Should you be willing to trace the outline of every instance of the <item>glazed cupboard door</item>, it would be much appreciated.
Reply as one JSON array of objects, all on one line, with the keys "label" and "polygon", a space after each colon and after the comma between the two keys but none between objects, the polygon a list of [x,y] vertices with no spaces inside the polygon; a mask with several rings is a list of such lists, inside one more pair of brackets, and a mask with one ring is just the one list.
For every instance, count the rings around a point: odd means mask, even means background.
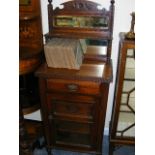
[{"label": "glazed cupboard door", "polygon": [[124,71],[124,77],[122,83],[122,90],[120,96],[121,97],[120,102],[119,114],[117,128],[116,132],[116,136],[121,137],[127,138],[128,137],[135,137],[135,50],[133,49],[127,49],[126,54],[126,56],[125,60],[123,60],[125,64]]},{"label": "glazed cupboard door", "polygon": [[75,147],[84,148],[87,150],[92,149],[96,147],[96,143],[97,121],[97,107],[99,103],[98,99],[95,98],[91,96],[72,94],[64,94],[49,93],[51,94],[47,94],[47,99],[49,118],[50,126],[50,130],[52,138],[51,137],[52,141],[51,144],[55,146],[62,147],[68,146]]},{"label": "glazed cupboard door", "polygon": [[129,40],[124,38],[124,33],[120,33],[120,41],[119,56],[117,72],[117,79],[116,83],[115,92],[114,103],[112,116],[110,130],[110,145],[114,145],[125,144],[132,145],[134,144],[135,134],[135,44],[134,40]]}]

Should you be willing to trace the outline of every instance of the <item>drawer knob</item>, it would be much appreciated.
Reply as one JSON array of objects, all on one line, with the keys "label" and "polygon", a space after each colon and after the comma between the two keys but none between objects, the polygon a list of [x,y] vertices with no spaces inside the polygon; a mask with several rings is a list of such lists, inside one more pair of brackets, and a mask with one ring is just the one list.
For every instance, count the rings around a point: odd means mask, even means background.
[{"label": "drawer knob", "polygon": [[78,85],[74,84],[68,84],[67,87],[70,92],[74,92],[78,91],[78,87],[79,89]]}]

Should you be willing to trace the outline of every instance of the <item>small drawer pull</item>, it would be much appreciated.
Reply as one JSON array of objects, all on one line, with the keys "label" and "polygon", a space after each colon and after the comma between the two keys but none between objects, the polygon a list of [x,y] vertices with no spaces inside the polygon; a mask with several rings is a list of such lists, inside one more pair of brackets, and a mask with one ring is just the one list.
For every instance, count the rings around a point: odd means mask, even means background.
[{"label": "small drawer pull", "polygon": [[78,85],[74,84],[68,84],[67,87],[70,92],[74,92],[78,91],[79,88]]}]

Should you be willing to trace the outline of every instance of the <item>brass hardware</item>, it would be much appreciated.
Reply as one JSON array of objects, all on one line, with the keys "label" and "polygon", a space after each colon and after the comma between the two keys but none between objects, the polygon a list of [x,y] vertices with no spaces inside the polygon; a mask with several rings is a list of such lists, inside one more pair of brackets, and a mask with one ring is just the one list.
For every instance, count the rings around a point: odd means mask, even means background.
[{"label": "brass hardware", "polygon": [[131,26],[130,31],[124,36],[128,39],[135,39],[134,24],[135,26],[135,12],[133,12],[130,14],[132,17]]},{"label": "brass hardware", "polygon": [[78,91],[78,87],[79,89],[78,85],[74,84],[71,84],[67,85],[67,87],[70,92],[74,92]]}]

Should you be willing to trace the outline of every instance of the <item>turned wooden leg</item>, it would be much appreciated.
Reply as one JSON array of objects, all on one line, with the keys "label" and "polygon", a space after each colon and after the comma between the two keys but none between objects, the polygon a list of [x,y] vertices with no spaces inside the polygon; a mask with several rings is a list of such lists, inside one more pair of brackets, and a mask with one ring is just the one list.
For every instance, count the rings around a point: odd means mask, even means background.
[{"label": "turned wooden leg", "polygon": [[113,155],[114,147],[114,145],[113,144],[109,144],[109,155]]},{"label": "turned wooden leg", "polygon": [[26,153],[27,154],[30,152],[29,147],[30,149],[29,144],[27,140],[28,139],[26,130],[24,125],[23,112],[22,114],[21,104],[19,107],[19,144],[20,154],[24,154],[22,152]]},{"label": "turned wooden leg", "polygon": [[53,155],[51,149],[52,148],[47,148],[48,155]]}]

